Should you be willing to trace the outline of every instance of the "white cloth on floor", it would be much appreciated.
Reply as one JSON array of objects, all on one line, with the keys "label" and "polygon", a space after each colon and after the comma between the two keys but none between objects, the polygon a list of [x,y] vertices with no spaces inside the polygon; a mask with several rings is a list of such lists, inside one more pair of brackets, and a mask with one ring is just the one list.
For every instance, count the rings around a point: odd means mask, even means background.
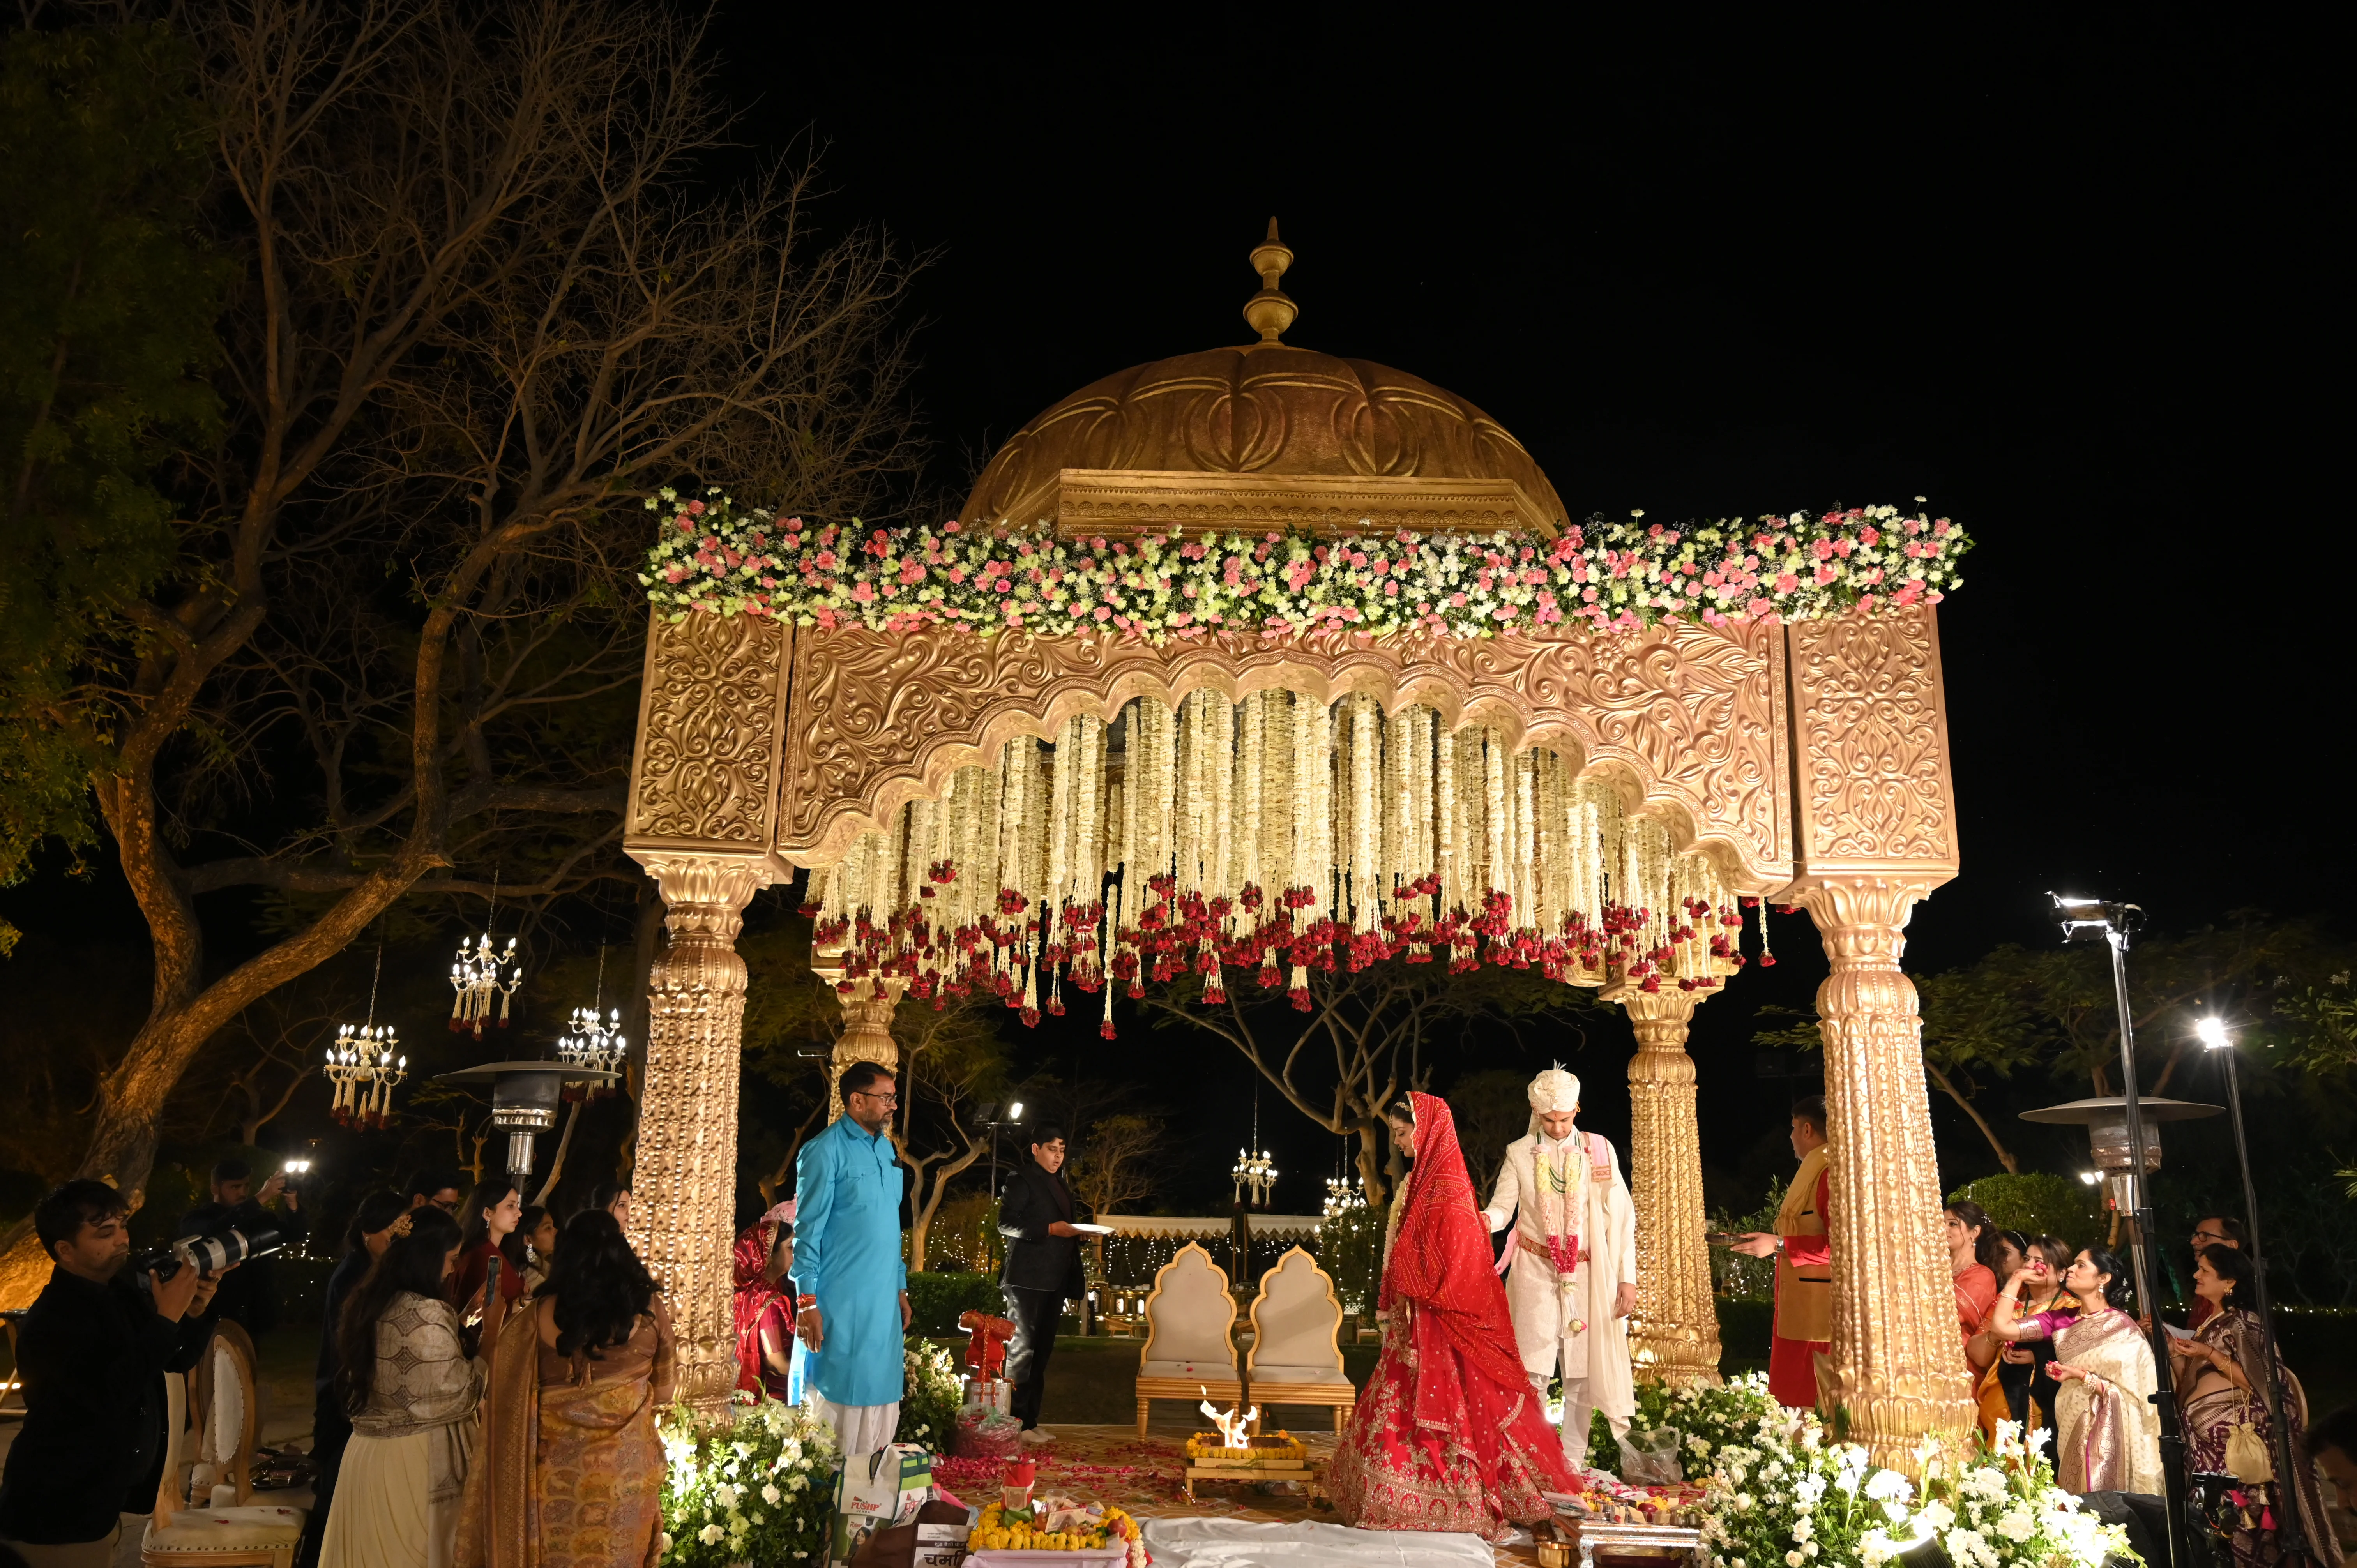
[{"label": "white cloth on floor", "polygon": [[1360,1530],[1326,1522],[1265,1523],[1222,1518],[1156,1518],[1144,1522],[1143,1541],[1161,1568],[1493,1568],[1496,1559],[1490,1544],[1472,1533]]},{"label": "white cloth on floor", "polygon": [[815,1393],[811,1396],[816,1414],[837,1433],[841,1452],[845,1455],[867,1455],[892,1443],[897,1433],[900,1406],[899,1400],[886,1404],[859,1406],[838,1405]]}]

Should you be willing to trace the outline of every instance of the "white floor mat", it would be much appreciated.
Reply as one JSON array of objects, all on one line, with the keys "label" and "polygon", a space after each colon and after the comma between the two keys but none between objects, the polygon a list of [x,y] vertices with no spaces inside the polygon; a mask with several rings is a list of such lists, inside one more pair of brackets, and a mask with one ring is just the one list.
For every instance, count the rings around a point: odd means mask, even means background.
[{"label": "white floor mat", "polygon": [[1150,1519],[1144,1524],[1143,1536],[1157,1564],[1169,1568],[1493,1568],[1495,1558],[1491,1545],[1472,1533],[1359,1530],[1324,1522],[1273,1523],[1215,1518]]}]

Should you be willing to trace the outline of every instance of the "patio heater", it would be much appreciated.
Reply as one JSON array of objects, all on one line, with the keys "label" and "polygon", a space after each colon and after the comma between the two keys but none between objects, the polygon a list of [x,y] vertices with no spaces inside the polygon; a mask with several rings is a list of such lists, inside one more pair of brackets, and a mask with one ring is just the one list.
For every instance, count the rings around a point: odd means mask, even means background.
[{"label": "patio heater", "polygon": [[491,1086],[493,1125],[510,1134],[505,1171],[522,1187],[533,1167],[536,1136],[554,1128],[564,1089],[569,1084],[585,1083],[604,1087],[620,1077],[619,1070],[568,1062],[542,1060],[497,1062],[437,1075],[442,1081],[488,1083]]}]

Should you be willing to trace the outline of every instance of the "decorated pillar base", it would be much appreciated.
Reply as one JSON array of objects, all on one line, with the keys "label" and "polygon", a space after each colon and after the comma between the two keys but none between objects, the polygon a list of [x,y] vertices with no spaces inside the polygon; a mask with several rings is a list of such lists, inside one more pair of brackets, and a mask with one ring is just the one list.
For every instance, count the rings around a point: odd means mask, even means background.
[{"label": "decorated pillar base", "polygon": [[1626,1008],[1640,1047],[1628,1069],[1632,1117],[1630,1176],[1636,1222],[1638,1302],[1631,1325],[1630,1346],[1637,1379],[1678,1387],[1719,1384],[1721,1348],[1709,1265],[1695,1105],[1695,1067],[1684,1048],[1692,1015],[1706,993],[1617,987],[1602,993]]},{"label": "decorated pillar base", "polygon": [[742,1023],[748,970],[733,946],[747,902],[774,874],[765,859],[680,853],[643,853],[640,858],[659,886],[666,909],[667,943],[650,974],[650,1015],[629,1240],[662,1284],[677,1333],[681,1398],[710,1419],[723,1418],[737,1375],[732,1311],[731,1255]]},{"label": "decorated pillar base", "polygon": [[1832,969],[1816,999],[1824,1043],[1829,1137],[1833,1306],[1830,1384],[1824,1389],[1836,1433],[1867,1446],[1875,1463],[1915,1473],[1926,1437],[1954,1452],[1974,1427],[1975,1414],[1958,1334],[1951,1272],[1942,1230],[1943,1203],[1931,1120],[1916,989],[1899,966],[1911,906],[1930,891],[1926,882],[1860,874],[1807,877],[1787,895],[1808,909],[1820,931]]}]

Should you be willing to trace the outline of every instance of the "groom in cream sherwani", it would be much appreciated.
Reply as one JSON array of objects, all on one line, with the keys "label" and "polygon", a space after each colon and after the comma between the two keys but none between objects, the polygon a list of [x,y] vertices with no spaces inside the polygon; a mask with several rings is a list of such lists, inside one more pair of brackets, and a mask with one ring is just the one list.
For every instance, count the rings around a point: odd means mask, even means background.
[{"label": "groom in cream sherwani", "polygon": [[1485,1219],[1492,1232],[1513,1225],[1505,1283],[1521,1359],[1541,1398],[1558,1369],[1564,1381],[1562,1432],[1566,1454],[1584,1465],[1593,1412],[1602,1410],[1615,1436],[1624,1435],[1634,1409],[1633,1377],[1627,1340],[1628,1316],[1636,1304],[1634,1215],[1631,1195],[1611,1146],[1600,1134],[1578,1132],[1579,1079],[1558,1066],[1538,1075],[1529,1086],[1530,1133],[1509,1145]]}]

